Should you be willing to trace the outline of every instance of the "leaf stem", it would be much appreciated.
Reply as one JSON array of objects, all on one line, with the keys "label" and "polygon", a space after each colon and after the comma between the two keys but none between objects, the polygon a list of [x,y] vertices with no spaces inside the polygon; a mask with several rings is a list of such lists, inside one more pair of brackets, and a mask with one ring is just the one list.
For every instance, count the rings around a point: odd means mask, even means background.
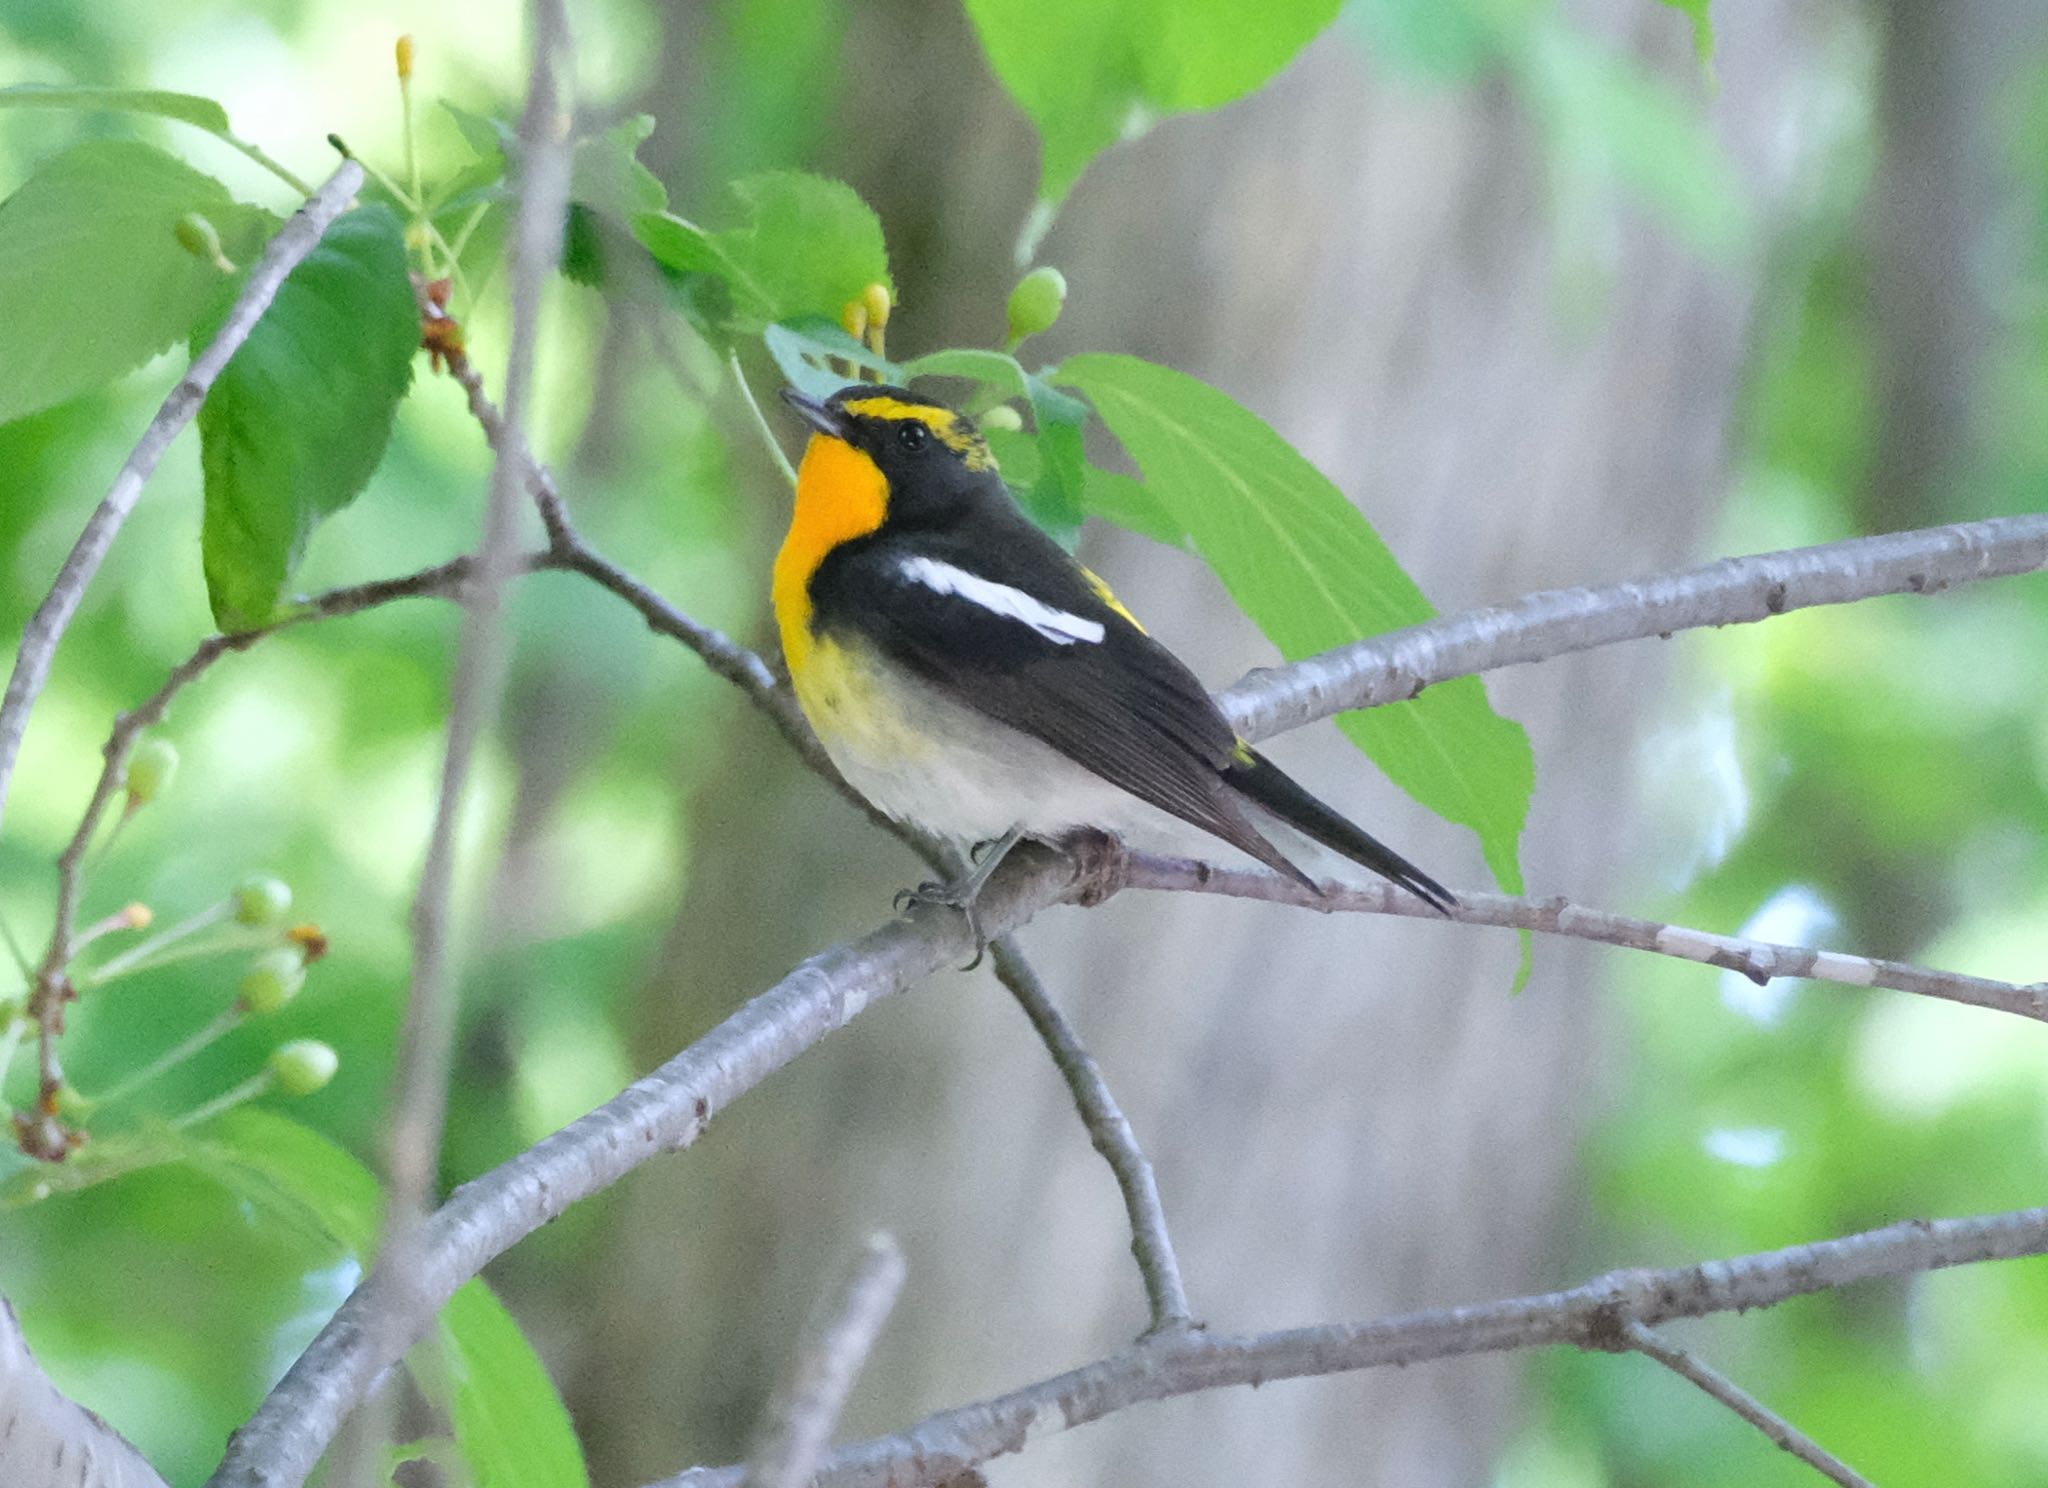
[{"label": "leaf stem", "polygon": [[269,155],[254,143],[243,139],[227,130],[214,136],[269,172],[302,196],[312,196],[314,188]]},{"label": "leaf stem", "polygon": [[22,975],[25,985],[33,985],[35,978],[35,970],[4,914],[0,914],[0,941],[4,941],[7,951]]},{"label": "leaf stem", "polygon": [[242,1023],[246,1015],[237,1004],[225,1010],[190,1036],[143,1067],[125,1076],[106,1091],[91,1098],[95,1107],[103,1107],[125,1098],[162,1075],[195,1057]]},{"label": "leaf stem", "polygon": [[265,1093],[274,1085],[274,1074],[267,1068],[211,1100],[172,1120],[169,1124],[175,1130],[186,1130]]},{"label": "leaf stem", "polygon": [[735,349],[728,349],[728,364],[742,398],[746,404],[772,458],[793,489],[797,486],[797,473],[780,444],[754,396]]},{"label": "leaf stem", "polygon": [[229,917],[236,908],[234,899],[223,900],[114,957],[99,967],[73,978],[80,990],[101,985],[139,969],[157,953]]}]

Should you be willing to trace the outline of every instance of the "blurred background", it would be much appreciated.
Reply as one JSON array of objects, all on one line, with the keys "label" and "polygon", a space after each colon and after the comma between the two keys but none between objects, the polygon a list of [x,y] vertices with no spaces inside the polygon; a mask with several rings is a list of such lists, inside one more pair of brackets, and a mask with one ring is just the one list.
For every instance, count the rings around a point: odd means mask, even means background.
[{"label": "blurred background", "polygon": [[[1651,0],[1360,0],[1265,92],[1111,150],[1082,179],[1041,250],[1073,285],[1066,317],[1035,351],[1126,350],[1196,372],[1265,416],[1342,485],[1444,611],[1738,553],[2037,508],[2048,479],[2048,14],[2028,0],[1724,0],[1705,70],[1686,17]],[[1197,1313],[1243,1331],[1475,1301],[1934,1215],[2036,1203],[2048,1118],[2048,1034],[1991,1013],[1543,941],[1521,995],[1507,933],[1130,895],[1097,912],[1055,911],[1024,935],[1152,1155]],[[910,1280],[845,1426],[862,1435],[1065,1368],[1126,1341],[1145,1321],[1117,1195],[1022,1018],[986,972],[943,976],[865,1017],[746,1099],[689,1154],[655,1163],[533,1237],[489,1272],[548,1360],[604,1488],[735,1457],[819,1285],[871,1228],[900,1237]],[[1524,850],[1531,890],[1609,909],[2028,982],[2048,973],[2048,583],[2036,577],[1597,652],[1492,678],[1493,702],[1531,730],[1539,785]],[[918,866],[800,768],[730,691],[588,584],[548,575],[519,588],[510,706],[485,765],[465,903],[471,953],[443,1177],[461,1182],[606,1099],[813,951],[875,923]],[[428,826],[456,614],[425,600],[291,633],[223,663],[171,716],[184,769],[96,873],[89,914],[138,899],[182,917],[256,870],[283,875],[335,946],[294,1005],[153,1086],[138,1106],[182,1112],[242,1079],[284,1035],[331,1041],[342,1074],[294,1111],[374,1163],[406,977],[406,909]],[[901,300],[891,351],[998,342],[1037,149],[956,5],[935,0],[606,0],[574,7],[583,108],[659,119],[643,153],[685,216],[719,223],[733,175],[796,165],[845,178],[882,214]],[[991,1466],[1001,1485],[1289,1483],[1518,1488],[1803,1484],[1808,1471],[1646,1360],[1555,1351],[1233,1391],[1134,1410]],[[223,1442],[354,1279],[350,1267],[189,1168],[169,1166],[0,1213],[0,1281],[48,1370],[185,1486],[203,1480]],[[1984,1266],[1672,1330],[1878,1482],[1993,1483],[2048,1479],[2048,1266]],[[157,6],[12,0],[0,14],[0,78],[161,86],[210,95],[288,166],[324,173],[328,130],[388,167],[401,153],[391,42],[416,34],[422,94],[512,116],[524,82],[521,6],[277,0]],[[701,346],[565,283],[549,302],[537,439],[592,540],[698,617],[765,645],[765,574],[789,499]],[[47,935],[52,858],[76,823],[108,728],[206,634],[196,441],[174,448],[88,599],[32,725],[0,846],[0,914],[34,947]],[[170,356],[108,392],[0,428],[0,633],[13,637],[180,363]],[[455,387],[422,367],[385,468],[312,546],[307,588],[415,569],[472,541],[488,457]],[[1274,658],[1195,559],[1091,528],[1086,556],[1215,685]],[[88,1095],[213,1017],[242,970],[232,957],[125,980],[77,1007],[65,1053]],[[1454,887],[1487,884],[1474,841],[1399,797],[1327,726],[1280,742],[1278,757]],[[0,112],[0,194],[75,137],[138,127],[87,115]],[[275,210],[281,188],[213,140],[140,130]],[[466,315],[488,378],[504,366],[499,280]],[[453,126],[425,110],[429,163],[464,159]]]}]

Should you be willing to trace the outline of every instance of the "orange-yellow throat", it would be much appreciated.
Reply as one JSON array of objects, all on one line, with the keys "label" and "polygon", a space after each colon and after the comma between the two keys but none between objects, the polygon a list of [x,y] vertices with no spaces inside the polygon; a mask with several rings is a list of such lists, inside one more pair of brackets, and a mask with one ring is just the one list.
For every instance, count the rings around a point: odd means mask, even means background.
[{"label": "orange-yellow throat", "polygon": [[792,522],[774,565],[772,599],[786,658],[793,674],[801,674],[812,650],[810,582],[820,563],[835,546],[878,530],[887,513],[887,480],[874,460],[845,441],[817,433],[810,440],[800,467]]}]

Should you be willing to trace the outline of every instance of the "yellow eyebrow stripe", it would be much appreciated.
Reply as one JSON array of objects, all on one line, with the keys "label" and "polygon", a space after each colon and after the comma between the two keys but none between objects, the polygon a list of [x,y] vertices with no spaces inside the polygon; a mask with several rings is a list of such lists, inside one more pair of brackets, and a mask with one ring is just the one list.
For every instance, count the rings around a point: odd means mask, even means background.
[{"label": "yellow eyebrow stripe", "polygon": [[885,395],[850,399],[842,405],[847,413],[871,419],[916,421],[925,424],[942,443],[962,456],[970,470],[981,471],[994,470],[996,465],[986,443],[975,429],[951,410],[941,406],[911,402]]}]

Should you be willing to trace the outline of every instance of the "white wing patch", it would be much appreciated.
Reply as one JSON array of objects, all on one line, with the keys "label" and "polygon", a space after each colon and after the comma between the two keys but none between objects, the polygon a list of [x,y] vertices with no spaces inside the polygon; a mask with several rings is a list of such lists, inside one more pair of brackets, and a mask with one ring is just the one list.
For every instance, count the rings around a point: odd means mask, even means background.
[{"label": "white wing patch", "polygon": [[924,556],[903,557],[899,566],[903,576],[940,594],[957,596],[988,611],[1026,624],[1042,637],[1057,644],[1100,643],[1106,633],[1103,624],[1047,605],[1020,589],[983,578],[951,564]]}]

